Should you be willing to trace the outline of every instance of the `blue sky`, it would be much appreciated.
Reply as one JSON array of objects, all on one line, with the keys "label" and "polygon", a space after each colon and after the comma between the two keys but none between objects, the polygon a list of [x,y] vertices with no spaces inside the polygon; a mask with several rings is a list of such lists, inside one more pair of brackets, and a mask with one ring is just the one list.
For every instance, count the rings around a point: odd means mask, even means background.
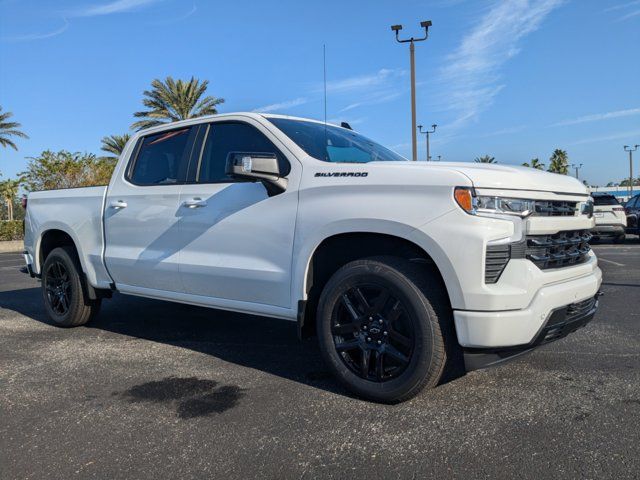
[{"label": "blue sky", "polygon": [[[125,133],[133,121],[133,112],[141,109],[142,92],[154,78],[193,76],[210,81],[209,94],[227,99],[220,112],[257,110],[323,119],[322,48],[327,45],[328,120],[349,122],[356,129],[407,156],[411,154],[408,46],[395,43],[390,24],[404,24],[403,35],[420,35],[420,20],[433,20],[429,40],[416,45],[418,123],[440,125],[432,138],[431,156],[453,161],[468,161],[488,153],[502,163],[519,164],[536,156],[545,162],[554,148],[567,149],[571,163],[582,163],[581,177],[599,185],[628,176],[628,163],[622,145],[640,143],[640,0],[516,0],[508,1],[446,0],[308,1],[102,0],[72,1],[0,0],[0,106],[13,113],[31,139],[18,141],[20,151],[0,150],[0,170],[6,179],[24,169],[27,157],[39,154],[44,149],[98,152],[103,135]],[[417,151],[425,158],[423,137]],[[634,168],[640,172],[640,153]]]}]

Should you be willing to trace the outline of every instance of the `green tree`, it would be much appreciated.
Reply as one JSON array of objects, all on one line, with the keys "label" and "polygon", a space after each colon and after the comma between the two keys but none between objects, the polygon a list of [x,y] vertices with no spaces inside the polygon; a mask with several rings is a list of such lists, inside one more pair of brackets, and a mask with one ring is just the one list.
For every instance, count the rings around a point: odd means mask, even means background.
[{"label": "green tree", "polygon": [[207,89],[208,83],[207,79],[201,82],[193,77],[189,81],[175,80],[171,77],[167,77],[164,82],[158,79],[154,79],[151,84],[152,89],[143,91],[143,104],[148,110],[136,112],[134,116],[142,119],[132,124],[132,129],[139,130],[161,124],[218,113],[216,106],[223,103],[225,99],[209,96],[203,97]]},{"label": "green tree", "polygon": [[48,150],[43,152],[37,157],[30,157],[27,171],[22,173],[23,184],[28,191],[44,190],[102,185],[108,184],[116,161],[112,159],[103,157],[98,158],[94,154],[64,151],[54,152]]},{"label": "green tree", "polygon": [[527,167],[528,167],[540,170],[544,170],[545,164],[540,162],[538,158],[533,158],[529,164],[529,162],[525,162],[521,165]]},{"label": "green tree", "polygon": [[[621,187],[628,187],[630,184],[629,178],[626,178],[620,182],[619,185]],[[640,185],[640,177],[633,179],[633,186],[637,186]]]},{"label": "green tree", "polygon": [[474,160],[474,162],[479,163],[497,163],[494,157],[487,155],[483,155],[485,156],[477,157]]},{"label": "green tree", "polygon": [[0,182],[0,197],[4,202],[6,206],[7,212],[7,220],[12,221],[14,218],[14,211],[13,209],[20,185],[20,181],[8,179],[4,181]]},{"label": "green tree", "polygon": [[13,114],[10,112],[2,112],[2,108],[0,105],[0,145],[3,147],[10,147],[17,151],[17,147],[11,138],[11,137],[30,138],[20,130],[21,124],[17,122],[8,121]]},{"label": "green tree", "polygon": [[568,155],[566,151],[559,149],[555,149],[550,159],[548,171],[551,172],[561,174],[568,174],[569,167],[568,164]]},{"label": "green tree", "polygon": [[122,135],[113,135],[107,136],[102,138],[101,142],[102,142],[101,150],[113,154],[104,158],[117,160],[121,154],[123,150],[131,135],[126,133]]}]

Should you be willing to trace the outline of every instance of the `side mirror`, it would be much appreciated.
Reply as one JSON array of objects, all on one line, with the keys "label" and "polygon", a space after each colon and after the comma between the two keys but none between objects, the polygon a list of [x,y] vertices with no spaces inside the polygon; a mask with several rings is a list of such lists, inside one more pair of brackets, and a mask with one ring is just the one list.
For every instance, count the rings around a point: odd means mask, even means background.
[{"label": "side mirror", "polygon": [[271,153],[237,152],[230,152],[227,158],[226,167],[226,173],[234,178],[250,181],[261,181],[265,186],[270,195],[275,195],[286,191],[287,179],[281,176],[278,160],[275,154]]}]

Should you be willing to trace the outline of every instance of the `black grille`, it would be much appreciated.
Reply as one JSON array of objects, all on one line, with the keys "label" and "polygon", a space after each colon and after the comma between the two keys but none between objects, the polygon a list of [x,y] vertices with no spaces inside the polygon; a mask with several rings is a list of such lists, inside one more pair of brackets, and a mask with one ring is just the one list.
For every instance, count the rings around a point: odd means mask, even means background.
[{"label": "black grille", "polygon": [[583,326],[592,318],[597,308],[597,296],[580,302],[574,303],[553,312],[543,330],[535,341],[537,345],[545,344],[563,337]]},{"label": "black grille", "polygon": [[577,202],[565,201],[546,201],[536,200],[534,206],[534,215],[539,216],[575,216],[577,209]]},{"label": "black grille", "polygon": [[489,245],[486,250],[485,271],[485,283],[496,283],[506,266],[511,256],[510,245],[506,244],[507,245]]},{"label": "black grille", "polygon": [[530,235],[526,237],[525,258],[529,259],[541,269],[558,268],[579,264],[585,262],[588,258],[588,254],[590,250],[589,242],[591,235],[588,230],[563,231],[552,235]]}]

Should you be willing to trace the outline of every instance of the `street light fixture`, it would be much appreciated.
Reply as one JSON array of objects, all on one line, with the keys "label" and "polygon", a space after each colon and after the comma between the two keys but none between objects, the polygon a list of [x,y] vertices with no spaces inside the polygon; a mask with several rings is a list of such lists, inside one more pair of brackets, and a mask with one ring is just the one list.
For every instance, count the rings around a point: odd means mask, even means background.
[{"label": "street light fixture", "polygon": [[420,26],[425,30],[424,36],[419,38],[411,37],[407,39],[399,39],[399,32],[403,29],[402,25],[395,25],[391,26],[391,30],[395,32],[396,40],[399,43],[410,43],[411,90],[411,103],[412,125],[412,160],[417,161],[417,143],[416,120],[416,109],[415,86],[415,51],[414,42],[423,41],[428,38],[428,30],[432,23],[430,20],[420,22]]},{"label": "street light fixture", "polygon": [[633,195],[633,165],[632,154],[637,150],[640,145],[636,145],[632,148],[627,145],[623,147],[625,151],[629,152],[629,200]]},{"label": "street light fixture", "polygon": [[418,129],[421,134],[426,134],[426,153],[427,151],[426,161],[430,161],[431,160],[430,151],[430,134],[435,132],[437,125],[438,124],[434,124],[431,126],[433,130],[428,130],[422,131],[423,126],[422,125],[418,125]]},{"label": "street light fixture", "polygon": [[579,179],[578,171],[583,167],[583,166],[582,162],[581,164],[571,164],[571,167],[575,169],[575,178],[578,179]]}]

